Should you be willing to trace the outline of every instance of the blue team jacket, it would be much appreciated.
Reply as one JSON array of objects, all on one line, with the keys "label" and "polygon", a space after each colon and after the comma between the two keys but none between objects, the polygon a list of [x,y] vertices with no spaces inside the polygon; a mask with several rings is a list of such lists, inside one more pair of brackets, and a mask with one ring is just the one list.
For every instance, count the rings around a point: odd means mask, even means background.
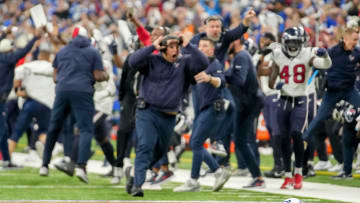
[{"label": "blue team jacket", "polygon": [[207,57],[203,54],[194,46],[189,43],[187,47],[187,53],[191,53],[191,55],[181,55],[175,63],[171,63],[165,60],[161,54],[151,54],[155,50],[155,46],[150,46],[140,49],[132,54],[129,59],[129,67],[138,69],[143,76],[143,79],[140,86],[140,92],[139,97],[144,99],[149,104],[164,111],[177,111],[180,101],[182,98],[194,75],[206,69],[209,63]]}]

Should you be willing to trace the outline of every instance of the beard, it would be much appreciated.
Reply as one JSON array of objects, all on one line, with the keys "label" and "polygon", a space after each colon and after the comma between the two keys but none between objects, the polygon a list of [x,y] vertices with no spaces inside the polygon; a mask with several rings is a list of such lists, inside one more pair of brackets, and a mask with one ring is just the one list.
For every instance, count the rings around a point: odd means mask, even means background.
[{"label": "beard", "polygon": [[207,36],[208,38],[215,42],[219,41],[221,36],[221,35],[216,36],[218,37],[210,36],[211,35]]}]

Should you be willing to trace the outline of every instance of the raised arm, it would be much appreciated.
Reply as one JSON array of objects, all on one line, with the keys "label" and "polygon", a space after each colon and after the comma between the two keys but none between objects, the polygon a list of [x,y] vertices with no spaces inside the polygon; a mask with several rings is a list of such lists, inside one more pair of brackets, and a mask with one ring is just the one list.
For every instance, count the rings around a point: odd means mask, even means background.
[{"label": "raised arm", "polygon": [[9,61],[14,64],[19,60],[25,56],[32,48],[35,42],[39,39],[40,39],[40,38],[36,36],[30,41],[29,41],[25,47],[21,49],[17,50],[14,52],[9,54]]},{"label": "raised arm", "polygon": [[315,52],[315,56],[310,60],[309,65],[312,66],[313,66],[318,69],[329,69],[331,67],[332,63],[332,61],[329,55],[325,49],[323,48],[318,48]]},{"label": "raised arm", "polygon": [[231,30],[226,32],[224,36],[224,41],[230,43],[236,40],[241,38],[246,31],[247,33],[248,28],[250,25],[252,20],[256,15],[255,11],[252,10],[254,9],[250,9],[246,14],[242,23],[235,28]]},{"label": "raised arm", "polygon": [[144,45],[145,46],[151,45],[151,37],[150,33],[146,30],[139,20],[136,18],[132,12],[128,12],[127,14],[127,18],[135,25],[137,34],[139,38],[139,39]]}]

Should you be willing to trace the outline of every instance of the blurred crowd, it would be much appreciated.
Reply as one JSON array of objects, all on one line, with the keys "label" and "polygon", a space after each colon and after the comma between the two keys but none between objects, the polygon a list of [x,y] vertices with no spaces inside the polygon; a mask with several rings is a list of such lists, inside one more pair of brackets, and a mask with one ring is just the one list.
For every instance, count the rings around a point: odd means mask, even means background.
[{"label": "blurred crowd", "polygon": [[[357,22],[360,14],[360,0],[266,0],[262,1],[258,0],[251,1],[247,0],[170,0],[166,1],[156,0],[118,0],[90,0],[86,1],[68,0],[15,0],[13,1],[1,1],[0,8],[0,22],[3,27],[10,25],[19,27],[15,37],[18,47],[25,46],[25,42],[30,39],[33,32],[33,23],[29,17],[29,9],[39,3],[43,5],[49,21],[52,25],[51,30],[55,35],[59,34],[66,40],[71,40],[71,30],[79,23],[90,29],[98,28],[104,36],[117,31],[118,20],[126,20],[127,11],[133,13],[144,25],[151,26],[159,25],[168,27],[173,31],[197,33],[203,31],[203,22],[209,15],[221,15],[223,19],[223,25],[224,29],[232,28],[238,25],[247,9],[252,6],[257,15],[250,28],[250,36],[257,44],[262,33],[270,32],[277,36],[283,32],[285,28],[303,25],[309,34],[312,45],[317,45],[321,47],[331,47],[339,41],[341,31],[347,23]],[[126,51],[129,44],[122,35],[122,45],[118,47],[119,51]],[[135,33],[134,27],[129,23],[131,33]]]},{"label": "blurred crowd", "polygon": [[[11,1],[0,1],[0,21],[2,37],[12,38],[17,49],[25,47],[33,37],[35,45],[26,57],[20,60],[18,64],[34,61],[41,58],[39,52],[48,52],[46,61],[51,62],[62,47],[71,47],[70,41],[90,36],[91,44],[95,46],[102,58],[104,70],[99,71],[100,76],[94,76],[96,81],[105,83],[95,85],[95,89],[101,87],[100,91],[106,89],[108,84],[112,89],[109,94],[105,91],[108,100],[115,101],[115,86],[110,81],[120,83],[132,63],[140,66],[143,58],[130,54],[140,48],[139,41],[148,48],[148,53],[160,53],[166,55],[167,48],[161,50],[161,35],[165,36],[170,33],[177,33],[184,38],[173,37],[165,40],[175,40],[178,49],[180,45],[188,45],[191,37],[195,36],[189,44],[194,44],[198,33],[212,34],[207,30],[210,26],[205,23],[221,21],[221,34],[216,41],[209,36],[207,40],[213,49],[224,48],[224,53],[215,52],[220,62],[225,62],[225,71],[233,62],[227,59],[228,51],[244,46],[251,55],[267,55],[261,49],[267,46],[272,42],[279,42],[284,31],[289,28],[297,29],[304,28],[304,42],[307,46],[324,48],[317,55],[326,55],[326,50],[338,44],[345,28],[355,28],[357,35],[360,24],[360,0],[222,0],[87,0],[82,1],[74,0],[13,0]],[[108,132],[104,132],[105,136],[96,139],[101,146],[107,159],[114,168],[110,173],[115,176],[122,176],[122,168],[126,163],[117,164],[114,157],[114,150],[107,138]],[[43,6],[48,23],[42,33],[35,28],[29,10],[39,3]],[[47,146],[44,152],[49,157],[44,159],[43,166],[40,175],[47,176],[51,153],[50,148],[54,148],[57,139],[53,139],[54,143],[51,147]],[[176,145],[168,151],[176,151],[175,147],[182,144],[181,133],[190,129],[184,124],[180,130],[175,127],[175,132],[179,135]],[[236,30],[230,34],[242,32],[241,36],[227,36],[230,42],[226,44],[221,36],[229,30]],[[314,169],[327,169],[331,168],[324,148],[324,158],[319,163],[327,166],[319,166]],[[227,176],[215,191],[221,188],[230,176],[216,166],[216,173]],[[133,116],[135,107],[135,94],[131,97],[129,114]],[[168,172],[168,176],[173,176],[166,163],[157,167],[155,171],[163,170]],[[12,47],[4,41],[0,46],[0,52],[8,52]],[[137,93],[136,82],[130,81],[132,94]],[[83,177],[82,181],[87,182],[85,166],[82,166],[84,170],[78,177]],[[241,168],[239,163],[237,172],[249,173],[248,169]],[[10,153],[15,149],[17,139],[9,147]],[[212,76],[203,75],[208,83],[212,83]],[[130,191],[129,194],[141,195],[143,191]],[[22,91],[21,85],[15,91],[19,97]],[[131,151],[124,146],[121,153],[127,151],[127,158]],[[265,186],[260,173],[257,177],[261,180],[260,186]],[[238,42],[229,49],[230,43],[241,38]],[[143,107],[136,106],[139,110],[148,108],[145,102]],[[102,122],[111,112],[105,111]],[[175,116],[178,112],[165,112],[169,115]],[[130,74],[128,80],[139,77]],[[186,123],[191,118],[176,121]],[[117,149],[120,142],[126,143],[131,141],[127,140],[118,141]],[[255,168],[260,171],[258,158]],[[214,89],[221,85],[221,81],[215,85]],[[250,187],[257,187],[258,181]],[[178,57],[179,49],[173,57]],[[126,170],[128,177],[132,172]],[[67,173],[67,169],[58,169]],[[254,16],[247,16],[254,11]],[[273,173],[265,176],[274,177]],[[15,98],[13,93],[9,100]],[[65,61],[69,58],[65,57],[61,60]],[[333,171],[341,171],[341,167]],[[200,52],[197,56],[204,56]],[[125,137],[132,137],[131,133]],[[120,179],[113,182],[120,183]],[[212,19],[208,17],[217,15]],[[213,59],[214,55],[207,58]],[[54,104],[54,109],[59,107]],[[117,175],[116,168],[120,171]],[[85,160],[89,157],[81,157]],[[342,161],[338,161],[340,166]],[[72,167],[72,176],[74,172]]]}]

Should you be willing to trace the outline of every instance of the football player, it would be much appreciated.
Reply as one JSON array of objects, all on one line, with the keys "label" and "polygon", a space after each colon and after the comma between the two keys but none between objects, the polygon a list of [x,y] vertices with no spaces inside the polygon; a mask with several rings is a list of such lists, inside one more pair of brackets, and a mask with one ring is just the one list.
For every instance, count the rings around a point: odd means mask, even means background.
[{"label": "football player", "polygon": [[[272,52],[272,57],[273,63],[269,83],[270,88],[280,90],[279,108],[276,113],[277,121],[279,125],[279,129],[272,133],[279,138],[279,143],[281,147],[284,164],[285,176],[285,180],[280,189],[285,189],[292,186],[296,189],[302,189],[302,162],[304,150],[304,146],[302,138],[302,134],[307,124],[308,117],[309,97],[307,82],[311,76],[311,71],[313,66],[319,69],[328,69],[331,65],[331,61],[325,49],[321,48],[304,47],[304,42],[302,33],[300,28],[296,27],[285,29],[281,39],[281,47],[274,48]],[[292,177],[291,168],[291,139],[293,139],[293,147],[295,155],[295,168],[294,177]],[[280,81],[275,84],[277,77],[280,77]]]}]

